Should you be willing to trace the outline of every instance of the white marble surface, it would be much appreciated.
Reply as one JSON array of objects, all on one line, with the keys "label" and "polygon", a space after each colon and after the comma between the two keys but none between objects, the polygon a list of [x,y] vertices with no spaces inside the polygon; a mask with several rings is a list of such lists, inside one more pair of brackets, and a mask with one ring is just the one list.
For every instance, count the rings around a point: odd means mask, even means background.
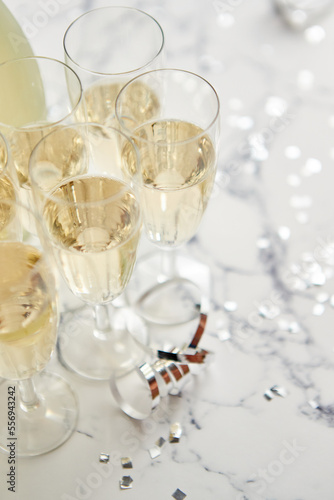
[{"label": "white marble surface", "polygon": [[[166,65],[197,71],[214,84],[220,96],[222,108],[222,144],[216,187],[198,234],[185,250],[210,265],[213,277],[211,310],[202,345],[216,353],[212,363],[186,386],[179,397],[175,396],[147,421],[137,422],[123,415],[113,400],[107,383],[88,382],[66,371],[53,356],[49,368],[65,376],[77,391],[80,413],[76,432],[62,447],[42,457],[18,460],[17,494],[9,493],[5,486],[6,456],[0,455],[0,497],[4,500],[76,500],[170,499],[177,487],[194,500],[332,500],[334,496],[333,460],[334,456],[334,309],[330,299],[334,294],[334,202],[332,194],[334,179],[334,78],[333,71],[334,11],[316,20],[307,31],[292,32],[274,10],[270,1],[246,0],[213,1],[209,0],[131,0],[114,3],[139,7],[155,16],[163,27],[166,37]],[[37,54],[62,58],[62,34],[69,23],[82,11],[109,3],[101,0],[41,1],[6,0],[22,25],[31,26],[48,3],[55,6],[45,25],[32,30],[31,42]],[[148,450],[159,436],[168,437],[170,422],[182,423],[183,435],[179,444],[166,444],[159,458],[151,459]],[[119,456],[131,456],[134,466],[130,474],[134,479],[132,491],[119,491],[119,479],[124,473],[120,465]],[[288,391],[285,397],[275,396],[269,401],[263,395],[274,384]],[[109,467],[98,463],[99,452],[111,453]],[[152,336],[164,338],[169,333],[150,326]],[[225,311],[229,301],[235,302],[235,311]]]}]

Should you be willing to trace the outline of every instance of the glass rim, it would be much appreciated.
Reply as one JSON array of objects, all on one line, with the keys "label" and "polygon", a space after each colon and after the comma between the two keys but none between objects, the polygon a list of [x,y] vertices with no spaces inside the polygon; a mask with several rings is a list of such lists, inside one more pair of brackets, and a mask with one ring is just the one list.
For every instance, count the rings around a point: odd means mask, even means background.
[{"label": "glass rim", "polygon": [[17,131],[37,131],[42,130],[51,126],[55,126],[60,124],[78,110],[81,103],[83,99],[83,89],[81,81],[79,77],[75,71],[69,66],[65,63],[55,58],[43,56],[27,56],[8,60],[0,63],[0,73],[2,67],[7,65],[19,63],[23,61],[34,60],[38,60],[47,61],[53,63],[60,64],[65,70],[69,70],[73,75],[77,81],[79,85],[79,97],[76,103],[72,107],[71,111],[56,121],[48,122],[44,125],[38,125],[36,126],[28,124],[19,127],[11,125],[5,123],[0,120],[0,126],[3,128],[9,129]]},{"label": "glass rim", "polygon": [[[67,28],[64,34],[63,39],[63,48],[65,53],[68,58],[72,63],[83,71],[91,73],[92,75],[105,76],[105,77],[112,76],[128,75],[139,71],[145,68],[153,62],[160,55],[162,51],[164,46],[165,40],[164,32],[160,24],[153,16],[142,10],[134,7],[122,6],[112,6],[104,6],[92,9],[79,15],[76,19],[73,20]],[[98,71],[94,71],[90,69],[83,66],[79,63],[70,55],[66,46],[66,40],[71,27],[84,17],[101,10],[110,10],[119,9],[125,10],[132,11],[142,14],[146,17],[151,19],[158,28],[160,32],[161,36],[161,44],[159,49],[153,57],[148,61],[144,64],[140,66],[124,72],[109,73]]]},{"label": "glass rim", "polygon": [[[177,72],[190,75],[200,80],[211,88],[212,92],[216,99],[217,104],[217,108],[213,118],[207,126],[199,133],[188,139],[173,142],[174,145],[181,145],[188,144],[206,135],[211,128],[219,121],[220,109],[220,100],[217,92],[211,83],[203,77],[193,72],[187,70],[176,68],[161,68],[148,71],[137,76],[132,79],[124,85],[118,94],[115,103],[115,115],[117,120],[125,134],[139,142],[156,145],[157,147],[170,145],[171,143],[167,141],[160,141],[157,143],[156,141],[142,138],[135,134],[133,131],[152,121],[142,123],[132,130],[126,127],[123,120],[119,116],[119,107],[122,96],[130,85],[146,76],[154,73],[171,72]],[[174,118],[165,118],[172,121]]]},{"label": "glass rim", "polygon": [[[34,169],[34,165],[38,151],[47,140],[51,136],[69,129],[82,130],[80,129],[86,130],[89,128],[93,128],[96,130],[101,129],[108,132],[117,133],[114,135],[121,135],[127,142],[131,144],[133,150],[136,156],[136,171],[138,170],[139,162],[139,156],[138,149],[133,140],[120,130],[110,126],[106,126],[95,122],[77,122],[79,123],[70,124],[52,131],[37,142],[30,155],[28,171],[31,183],[38,191],[42,195],[43,199],[50,199],[58,202],[61,202],[60,198],[51,194],[65,182],[71,181],[77,179],[81,179],[89,177],[103,177],[107,179],[114,179],[123,184],[126,189],[133,192],[136,199],[138,198],[135,191],[131,185],[125,181],[112,175],[92,173],[91,175],[87,174],[72,175],[64,178],[47,191],[44,191],[35,180]],[[87,202],[66,202],[66,205],[70,205],[75,204],[79,206],[83,205],[102,204],[109,200],[119,197],[119,192],[102,200]]]},{"label": "glass rim", "polygon": [[[30,156],[29,163],[29,174],[32,185],[32,189],[36,188],[43,199],[43,207],[38,209],[47,238],[55,248],[60,248],[64,249],[68,252],[77,252],[73,249],[65,248],[54,241],[42,215],[45,204],[48,200],[55,203],[59,206],[61,211],[68,207],[78,206],[79,208],[85,206],[103,206],[118,198],[125,192],[130,192],[133,196],[136,202],[138,210],[138,216],[135,224],[127,237],[122,243],[117,245],[118,248],[126,244],[129,240],[141,227],[143,218],[139,195],[131,184],[119,178],[104,174],[98,175],[94,173],[91,175],[83,174],[71,176],[60,181],[48,191],[43,191],[34,180],[33,169],[34,158],[40,146],[45,142],[48,137],[66,129],[78,129],[97,128],[113,132],[120,135],[129,142],[132,146],[136,156],[136,164],[138,169],[139,161],[139,155],[138,150],[132,139],[125,134],[120,130],[110,126],[106,126],[95,122],[79,122],[71,125],[67,125],[52,131],[40,140],[35,146]],[[77,179],[83,179],[89,177],[103,177],[107,179],[113,179],[124,186],[121,191],[102,200],[84,202],[69,201],[63,200],[58,197],[53,195],[54,191],[61,186],[64,182],[68,182]],[[109,249],[112,250],[114,246]]]},{"label": "glass rim", "polygon": [[[77,254],[76,250],[72,248],[63,246],[60,242],[55,240],[52,236],[52,232],[49,227],[43,215],[44,209],[48,202],[54,203],[57,207],[57,215],[61,214],[64,210],[73,208],[74,207],[79,209],[85,207],[89,208],[92,207],[102,208],[111,203],[118,200],[125,194],[130,194],[133,196],[138,214],[135,224],[131,224],[130,232],[124,240],[105,250],[106,251],[112,250],[116,248],[120,248],[128,243],[128,242],[141,228],[143,220],[143,215],[139,195],[137,195],[132,186],[123,180],[105,175],[98,175],[94,174],[90,176],[83,174],[81,175],[69,177],[65,182],[69,182],[84,179],[89,177],[91,179],[95,177],[99,179],[104,178],[110,180],[115,180],[123,186],[117,193],[95,201],[67,201],[60,198],[53,194],[62,184],[61,182],[54,187],[51,193],[43,193],[44,201],[40,216],[42,225],[44,229],[45,236],[53,247],[62,249],[69,253]],[[87,252],[91,255],[99,252]],[[85,251],[82,255],[86,255]]]}]

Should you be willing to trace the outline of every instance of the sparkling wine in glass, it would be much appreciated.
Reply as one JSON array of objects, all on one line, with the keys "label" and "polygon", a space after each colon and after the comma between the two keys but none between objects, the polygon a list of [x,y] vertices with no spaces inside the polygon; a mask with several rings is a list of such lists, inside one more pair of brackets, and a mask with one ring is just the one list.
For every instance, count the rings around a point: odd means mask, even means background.
[{"label": "sparkling wine in glass", "polygon": [[[193,260],[176,255],[175,249],[185,245],[196,233],[207,206],[215,179],[219,130],[219,100],[216,92],[209,82],[194,73],[175,69],[158,69],[141,75],[130,81],[121,91],[116,101],[116,115],[122,130],[131,136],[139,151],[140,161],[139,165],[141,182],[140,191],[146,237],[161,251],[145,256],[139,260],[132,284],[128,288],[128,297],[142,316],[151,321],[164,324],[175,324],[190,320],[198,314],[202,294],[208,290],[202,290],[201,279],[204,268]],[[128,101],[132,93],[132,87],[140,83],[154,90],[161,105],[149,120],[142,119],[129,112]],[[131,158],[125,145],[122,152],[124,162],[133,170]],[[185,283],[184,278],[199,286],[192,287]],[[138,104],[132,99],[133,109]]]},{"label": "sparkling wine in glass", "polygon": [[[114,107],[116,98],[123,85],[135,76],[148,70],[160,67],[164,43],[164,37],[162,29],[158,22],[150,15],[135,8],[115,6],[109,6],[88,11],[80,16],[70,24],[65,33],[63,43],[66,63],[73,68],[80,78],[84,89],[84,99],[88,121],[102,124],[115,126],[115,112]],[[131,97],[127,103],[132,113],[149,119],[154,113],[159,104],[157,97],[152,90],[140,82],[131,88],[137,102],[141,105],[133,109]]]},{"label": "sparkling wine in glass", "polygon": [[[136,192],[137,184],[123,167],[119,151],[120,145],[127,146],[137,171],[137,152],[132,142],[119,131],[96,124],[83,123],[52,132],[37,145],[31,157],[30,171],[36,203],[43,219],[47,235],[64,281],[75,296],[81,299],[82,307],[67,311],[63,314],[60,328],[59,353],[64,363],[74,371],[86,377],[100,380],[109,379],[113,371],[125,371],[133,368],[140,360],[142,352],[132,335],[136,335],[142,340],[146,333],[143,322],[135,318],[127,308],[118,310],[110,304],[124,291],[130,278],[136,259],[137,248],[141,232],[141,210]],[[77,164],[82,165],[81,173],[73,175],[59,164],[59,157],[65,162],[69,160],[64,151],[68,150],[68,143],[61,139],[71,136],[79,148],[73,150]],[[44,169],[46,165],[57,171],[57,162],[62,179],[55,175],[53,184],[45,181]],[[56,150],[52,145],[57,144]]]},{"label": "sparkling wine in glass", "polygon": [[[6,379],[0,386],[0,396],[2,401],[7,401],[10,392],[11,407],[2,404],[0,408],[0,449],[9,452],[9,444],[15,440],[16,453],[19,457],[37,455],[53,450],[68,439],[76,426],[77,416],[77,405],[76,398],[67,382],[60,376],[44,371],[55,349],[58,325],[57,295],[54,263],[44,238],[41,222],[33,213],[15,200],[1,199],[0,214],[4,211],[12,214],[9,224],[12,228],[9,238],[0,240],[0,259],[1,265],[0,288],[0,376]],[[23,227],[24,220],[35,222],[27,227]]]}]

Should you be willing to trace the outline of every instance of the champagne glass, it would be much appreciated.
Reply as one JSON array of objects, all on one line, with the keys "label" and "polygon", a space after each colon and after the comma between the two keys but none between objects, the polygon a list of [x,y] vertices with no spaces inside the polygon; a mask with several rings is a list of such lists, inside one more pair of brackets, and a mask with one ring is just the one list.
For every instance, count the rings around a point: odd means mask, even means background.
[{"label": "champagne glass", "polygon": [[[216,91],[205,79],[191,72],[175,69],[158,69],[141,75],[128,82],[120,92],[116,101],[116,116],[122,130],[132,138],[139,150],[141,178],[141,198],[146,236],[162,252],[156,252],[138,260],[138,264],[127,294],[130,301],[145,319],[161,324],[176,324],[189,321],[198,315],[202,293],[208,293],[207,280],[208,270],[198,263],[171,251],[184,245],[195,235],[209,200],[215,178],[219,132],[219,101]],[[140,83],[154,91],[160,103],[153,116],[147,120],[132,113],[138,104],[133,96],[132,88]],[[125,146],[123,150],[123,160],[131,166],[131,159]],[[127,105],[131,97],[132,107]],[[201,282],[202,275],[206,281]]]},{"label": "champagne glass", "polygon": [[13,201],[16,199],[17,185],[17,180],[10,158],[10,152],[6,140],[2,134],[0,134],[0,241],[9,237],[12,228],[10,223],[14,215],[14,210],[15,206],[1,204],[1,200],[9,200]]},{"label": "champagne glass", "polygon": [[[0,260],[1,264],[0,287],[0,376],[7,379],[0,384],[0,396],[2,403],[0,407],[0,448],[9,453],[15,448],[15,455],[22,456],[38,455],[54,449],[66,441],[74,430],[77,420],[77,405],[76,398],[67,382],[60,376],[43,371],[50,359],[55,347],[58,323],[56,285],[53,262],[48,248],[43,238],[41,222],[35,215],[16,200],[1,199],[0,213],[11,213],[9,237],[0,240]],[[23,221],[34,220],[34,224],[23,228]]]},{"label": "champagne glass", "polygon": [[[88,121],[115,126],[114,113],[114,103],[119,91],[126,82],[142,72],[160,67],[164,42],[163,29],[154,18],[140,10],[128,7],[108,6],[89,11],[78,17],[66,30],[63,41],[65,57],[65,61],[79,76],[83,86],[87,117]],[[153,92],[148,92],[141,84],[133,88],[137,101],[141,101],[141,96],[147,100],[141,102],[142,106],[135,110],[138,114],[145,113],[147,120],[158,105],[157,99]]]},{"label": "champagne glass", "polygon": [[6,138],[10,148],[12,160],[16,170],[19,183],[19,197],[23,203],[31,207],[32,200],[30,180],[28,174],[29,158],[32,150],[39,140],[53,129],[65,124],[84,120],[84,113],[82,105],[82,87],[78,77],[73,70],[60,61],[44,57],[27,57],[6,61],[0,65],[0,130]]},{"label": "champagne glass", "polygon": [[[46,231],[62,276],[72,293],[83,301],[83,307],[65,311],[61,319],[59,339],[59,352],[62,362],[69,368],[83,376],[98,380],[108,380],[114,371],[121,373],[131,369],[142,359],[143,351],[132,335],[138,334],[138,340],[143,341],[146,334],[143,322],[135,319],[127,308],[115,309],[109,304],[122,293],[129,281],[136,258],[136,253],[141,231],[141,213],[133,182],[134,178],[123,169],[119,152],[119,144],[127,145],[135,166],[138,160],[136,148],[132,142],[118,130],[91,123],[83,123],[56,130],[41,140],[32,153],[30,164],[30,173],[36,205],[43,218]],[[74,163],[81,164],[80,174],[72,175],[64,164],[74,158]],[[45,182],[44,168],[59,172],[52,181]],[[62,141],[63,135],[73,137],[73,146],[69,157],[67,143]]]}]

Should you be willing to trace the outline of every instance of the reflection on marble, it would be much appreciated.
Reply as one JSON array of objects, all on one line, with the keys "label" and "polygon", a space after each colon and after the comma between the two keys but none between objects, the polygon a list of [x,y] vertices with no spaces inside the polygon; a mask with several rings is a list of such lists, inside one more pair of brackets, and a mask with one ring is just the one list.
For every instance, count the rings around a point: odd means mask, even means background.
[{"label": "reflection on marble", "polygon": [[[157,18],[166,33],[166,65],[192,70],[207,78],[217,88],[222,104],[222,128],[221,151],[214,193],[197,235],[186,247],[186,252],[207,264],[212,271],[211,306],[207,330],[200,344],[215,353],[211,363],[185,386],[181,395],[165,397],[155,413],[145,421],[137,422],[122,414],[113,400],[107,383],[92,383],[66,371],[54,356],[49,368],[67,377],[78,394],[80,413],[77,431],[62,447],[42,457],[18,461],[17,495],[9,494],[5,485],[6,457],[0,455],[0,499],[41,500],[121,499],[125,496],[138,499],[170,499],[177,489],[194,500],[333,500],[334,478],[332,467],[334,452],[334,333],[334,204],[332,195],[334,180],[334,66],[331,62],[334,42],[334,14],[329,11],[306,30],[292,31],[274,9],[273,2],[218,0],[133,0],[116,3],[141,8]],[[61,39],[66,26],[82,11],[107,4],[101,0],[42,0],[38,3],[6,0],[20,22],[36,24],[36,13],[51,4],[56,6],[45,26],[37,27],[31,39],[37,54],[62,58]],[[195,325],[164,329],[149,324],[151,336],[158,345],[169,339],[179,342],[190,337]],[[121,457],[132,457],[131,491],[120,491],[119,482],[124,474]],[[170,425],[179,421],[183,431],[179,443],[168,442]],[[152,458],[149,452],[161,436],[166,440],[159,456]],[[98,462],[101,452],[111,455],[108,464]],[[278,385],[281,394],[269,390]]]}]

